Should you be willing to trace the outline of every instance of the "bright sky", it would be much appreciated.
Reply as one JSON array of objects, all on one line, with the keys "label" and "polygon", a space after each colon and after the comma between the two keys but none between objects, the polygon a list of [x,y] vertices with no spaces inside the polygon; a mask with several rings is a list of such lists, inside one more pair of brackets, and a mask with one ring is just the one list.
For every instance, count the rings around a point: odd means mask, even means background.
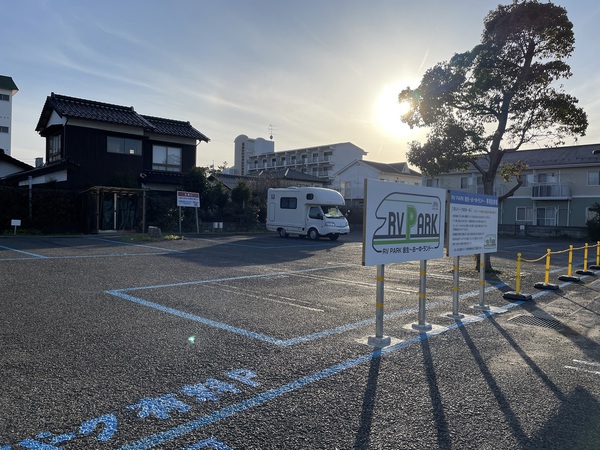
[{"label": "bright sky", "polygon": [[[101,0],[26,0],[12,2],[0,29],[2,48],[0,74],[12,77],[20,90],[13,99],[12,156],[33,165],[36,157],[44,155],[44,140],[34,131],[46,98],[51,93],[134,107],[138,113],[189,122],[212,140],[198,146],[197,166],[233,164],[233,140],[240,134],[268,139],[271,124],[277,151],[350,141],[368,152],[367,160],[383,162],[404,162],[409,141],[424,139],[424,131],[412,131],[399,122],[396,96],[403,87],[417,87],[424,72],[437,63],[448,60],[455,53],[467,51],[479,43],[485,15],[504,0],[301,0]],[[569,62],[575,75],[565,83],[566,91],[578,98],[590,121],[587,136],[580,139],[579,144],[600,143],[600,61],[597,50],[600,4],[595,0],[554,0],[566,8],[575,30],[576,50]]]}]

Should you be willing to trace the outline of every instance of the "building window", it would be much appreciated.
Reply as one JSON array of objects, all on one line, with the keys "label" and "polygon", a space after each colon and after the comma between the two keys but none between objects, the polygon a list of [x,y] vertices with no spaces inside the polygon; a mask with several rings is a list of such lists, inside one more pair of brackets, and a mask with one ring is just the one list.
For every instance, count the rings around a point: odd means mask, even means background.
[{"label": "building window", "polygon": [[282,197],[280,200],[280,208],[283,209],[297,209],[297,198],[295,197]]},{"label": "building window", "polygon": [[61,134],[57,134],[52,136],[48,137],[47,141],[48,145],[48,153],[47,162],[51,162],[60,160],[62,156],[62,139]]},{"label": "building window", "polygon": [[317,153],[313,153],[312,157],[312,161],[315,162],[319,162],[319,154]]},{"label": "building window", "polygon": [[107,136],[107,151],[111,153],[117,153],[131,155],[142,155],[142,140],[123,138],[119,137]]},{"label": "building window", "polygon": [[536,220],[537,225],[542,226],[556,226],[557,218],[557,212],[558,212],[557,208],[548,208],[542,207],[536,209],[537,221]]},{"label": "building window", "polygon": [[426,179],[424,185],[428,187],[439,187],[440,183],[439,182],[440,180],[436,178],[434,179]]},{"label": "building window", "polygon": [[10,101],[10,96],[6,94],[0,94],[0,101]]},{"label": "building window", "polygon": [[595,186],[600,184],[600,172],[598,171],[588,171],[588,179],[587,184],[589,185],[593,185]]},{"label": "building window", "polygon": [[516,210],[516,219],[517,221],[526,222],[533,222],[533,208],[531,207],[517,207]]},{"label": "building window", "polygon": [[472,177],[461,177],[461,189],[467,189],[471,188],[472,184]]},{"label": "building window", "polygon": [[9,127],[4,126],[0,126],[0,133],[9,133]]},{"label": "building window", "polygon": [[177,147],[173,147],[154,145],[153,148],[153,162],[152,166],[153,170],[158,170],[176,172],[181,172],[181,158],[182,149]]},{"label": "building window", "polygon": [[591,210],[590,207],[586,207],[586,222],[592,220],[596,220],[599,218],[599,214],[595,211]]}]

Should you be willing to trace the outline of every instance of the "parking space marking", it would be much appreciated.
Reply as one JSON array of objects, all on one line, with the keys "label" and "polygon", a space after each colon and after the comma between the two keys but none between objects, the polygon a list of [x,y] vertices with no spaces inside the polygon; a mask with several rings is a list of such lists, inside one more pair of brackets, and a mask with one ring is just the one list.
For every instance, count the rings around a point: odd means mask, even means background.
[{"label": "parking space marking", "polygon": [[300,303],[304,303],[308,304],[308,302],[297,299],[289,298],[269,293],[266,293],[267,299],[263,296],[248,293],[247,291],[242,288],[234,286],[228,285],[224,285],[226,289],[222,288],[220,289],[224,292],[232,293],[238,295],[244,295],[244,296],[261,300],[266,300],[271,302],[313,311],[318,312],[325,312],[325,310],[308,306],[297,304]]},{"label": "parking space marking", "polygon": [[[141,439],[135,442],[122,446],[119,450],[144,450],[162,444],[209,425],[231,417],[237,414],[268,402],[283,395],[293,392],[306,386],[341,373],[375,359],[388,355],[437,335],[462,327],[467,324],[482,321],[496,313],[489,311],[476,316],[471,316],[448,326],[438,328],[430,332],[420,333],[414,337],[391,346],[380,349],[375,349],[371,352],[358,357],[335,364],[315,373],[298,379],[276,388],[264,392],[256,396],[236,404],[231,405],[168,430]],[[499,308],[497,310],[506,310],[521,305],[525,301],[517,301]]]},{"label": "parking space marking", "polygon": [[[600,363],[580,360],[573,359],[573,362],[583,367],[572,366],[564,365],[565,368],[577,371],[589,373],[596,375],[600,375]],[[591,368],[598,369],[593,371]]]},{"label": "parking space marking", "polygon": [[[34,259],[46,259],[49,257],[25,251],[9,247],[0,245],[0,248],[10,251],[12,251],[30,256],[34,257]],[[30,259],[28,258],[11,258],[9,259],[0,259],[3,260],[7,260],[26,259]]]},{"label": "parking space marking", "polygon": [[185,253],[185,251],[173,249],[171,249],[155,246],[130,242],[127,242],[109,239],[107,238],[92,237],[87,239],[115,244],[145,248],[153,249],[156,250],[160,250],[164,252],[173,253]]}]

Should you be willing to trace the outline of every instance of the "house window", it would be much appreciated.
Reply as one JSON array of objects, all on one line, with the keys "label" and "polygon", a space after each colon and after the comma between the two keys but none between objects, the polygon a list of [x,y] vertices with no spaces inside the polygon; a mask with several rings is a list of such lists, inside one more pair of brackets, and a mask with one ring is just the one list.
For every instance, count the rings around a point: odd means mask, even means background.
[{"label": "house window", "polygon": [[9,133],[9,127],[1,126],[0,127],[0,133]]},{"label": "house window", "polygon": [[517,207],[516,210],[516,219],[517,221],[528,222],[533,222],[533,208],[531,207]]},{"label": "house window", "polygon": [[60,133],[52,136],[48,137],[48,155],[47,162],[51,162],[60,160],[62,156],[62,139]]},{"label": "house window", "polygon": [[0,94],[0,101],[10,101],[10,96],[6,94]]},{"label": "house window", "polygon": [[111,136],[107,136],[107,151],[111,153],[117,153],[131,155],[142,155],[142,140],[124,138]]},{"label": "house window", "polygon": [[177,147],[173,147],[154,145],[153,148],[153,162],[152,166],[153,170],[158,170],[176,172],[181,172],[182,149]]},{"label": "house window", "polygon": [[436,178],[437,179],[426,179],[424,185],[428,187],[439,187],[440,183],[439,182],[440,180]]},{"label": "house window", "polygon": [[596,220],[599,218],[599,214],[595,211],[591,210],[590,207],[586,207],[586,222],[592,220]]},{"label": "house window", "polygon": [[600,172],[598,171],[588,171],[588,179],[587,184],[589,185],[593,185],[595,186],[600,184]]},{"label": "house window", "polygon": [[283,209],[297,209],[297,198],[295,197],[282,197],[280,200],[280,208]]},{"label": "house window", "polygon": [[542,207],[536,209],[537,221],[537,225],[542,226],[556,226],[557,219],[557,208],[548,208]]}]

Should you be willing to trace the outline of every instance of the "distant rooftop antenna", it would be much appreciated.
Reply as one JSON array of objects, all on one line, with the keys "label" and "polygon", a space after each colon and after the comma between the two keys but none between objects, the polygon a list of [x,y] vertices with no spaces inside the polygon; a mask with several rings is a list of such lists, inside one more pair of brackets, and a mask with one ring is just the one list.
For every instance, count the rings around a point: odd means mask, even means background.
[{"label": "distant rooftop antenna", "polygon": [[273,127],[270,123],[268,128],[269,134],[270,141],[271,140],[273,140]]}]

